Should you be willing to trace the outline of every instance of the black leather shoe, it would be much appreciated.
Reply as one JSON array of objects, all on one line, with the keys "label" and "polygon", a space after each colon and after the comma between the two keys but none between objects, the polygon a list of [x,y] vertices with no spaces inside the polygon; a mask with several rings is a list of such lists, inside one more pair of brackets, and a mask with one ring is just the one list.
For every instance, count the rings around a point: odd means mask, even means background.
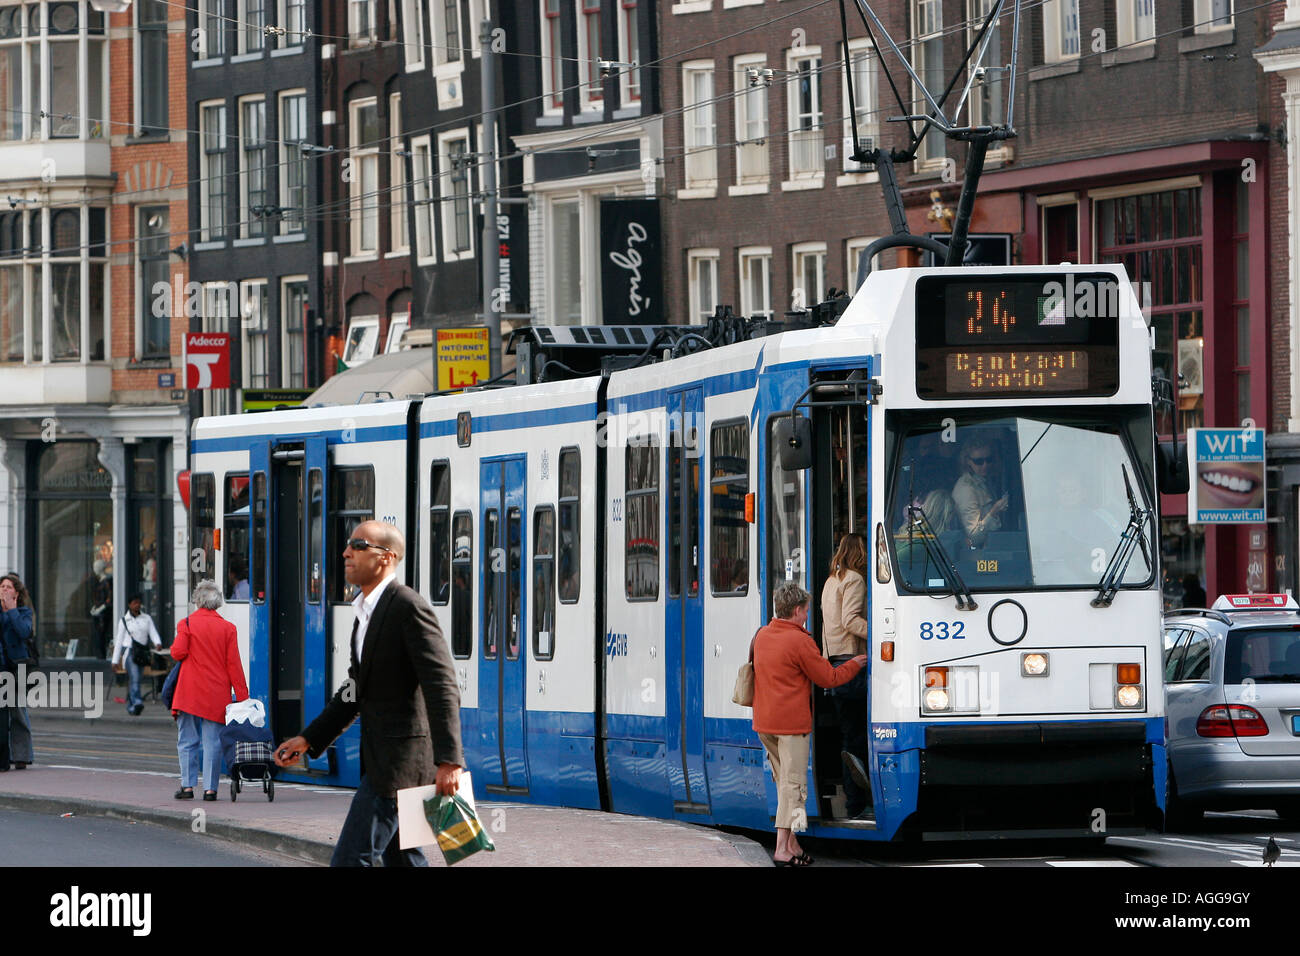
[{"label": "black leather shoe", "polygon": [[205,791],[203,794],[203,801],[215,801],[217,798],[217,793],[214,791]]},{"label": "black leather shoe", "polygon": [[175,799],[194,799],[194,793],[193,789],[180,788],[174,794]]},{"label": "black leather shoe", "polygon": [[24,770],[28,766],[28,762],[15,761],[13,765],[15,770]]}]

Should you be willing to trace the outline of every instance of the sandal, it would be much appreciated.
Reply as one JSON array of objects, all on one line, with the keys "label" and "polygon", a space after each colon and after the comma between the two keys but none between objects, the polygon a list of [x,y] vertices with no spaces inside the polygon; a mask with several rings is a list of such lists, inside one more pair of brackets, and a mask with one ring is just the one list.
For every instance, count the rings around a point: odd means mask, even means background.
[{"label": "sandal", "polygon": [[811,864],[811,859],[806,854],[794,857],[784,861],[778,861],[774,859],[774,865],[778,867],[805,867]]}]

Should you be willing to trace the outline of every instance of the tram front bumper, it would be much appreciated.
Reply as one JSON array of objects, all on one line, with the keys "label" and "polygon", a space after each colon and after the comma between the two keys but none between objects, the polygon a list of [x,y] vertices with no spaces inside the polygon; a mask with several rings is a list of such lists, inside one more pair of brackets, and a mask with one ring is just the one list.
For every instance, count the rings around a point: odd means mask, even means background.
[{"label": "tram front bumper", "polygon": [[1012,725],[933,725],[926,728],[921,765],[921,786],[968,786],[975,785],[1024,786],[1131,781],[1140,781],[1149,771],[1151,763],[1145,722],[1119,720],[1082,723],[1019,723]]}]

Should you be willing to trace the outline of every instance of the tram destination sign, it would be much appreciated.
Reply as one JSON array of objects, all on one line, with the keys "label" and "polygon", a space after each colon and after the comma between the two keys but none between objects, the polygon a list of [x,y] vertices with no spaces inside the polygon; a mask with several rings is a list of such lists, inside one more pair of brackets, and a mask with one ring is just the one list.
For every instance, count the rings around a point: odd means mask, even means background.
[{"label": "tram destination sign", "polygon": [[915,301],[916,353],[916,386],[922,399],[1107,396],[1117,393],[1119,382],[1118,334],[1121,286],[1111,274],[1040,273],[1014,276],[924,276],[917,281]]}]

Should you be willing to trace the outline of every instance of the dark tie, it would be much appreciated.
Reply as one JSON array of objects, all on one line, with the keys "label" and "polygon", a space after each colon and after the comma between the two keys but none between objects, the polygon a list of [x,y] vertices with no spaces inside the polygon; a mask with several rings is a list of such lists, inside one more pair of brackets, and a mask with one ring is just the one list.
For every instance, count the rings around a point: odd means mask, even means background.
[{"label": "dark tie", "polygon": [[354,665],[359,669],[360,664],[356,641],[359,624],[359,618],[353,620],[354,621],[351,633],[351,654]]}]

